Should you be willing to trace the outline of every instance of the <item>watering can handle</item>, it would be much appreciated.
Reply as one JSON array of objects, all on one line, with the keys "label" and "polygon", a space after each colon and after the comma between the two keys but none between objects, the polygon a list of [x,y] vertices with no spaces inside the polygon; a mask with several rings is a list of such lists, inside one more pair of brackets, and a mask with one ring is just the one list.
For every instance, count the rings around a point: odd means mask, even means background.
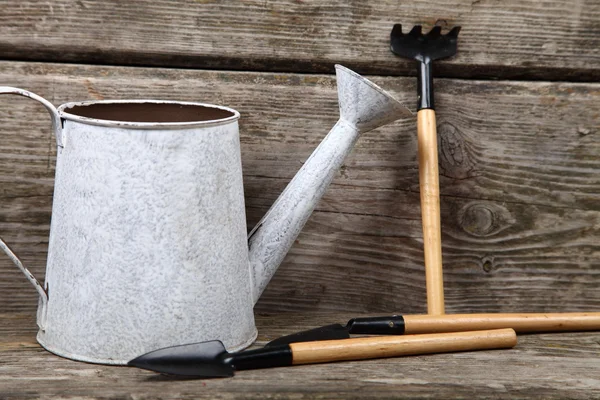
[{"label": "watering can handle", "polygon": [[[41,103],[47,109],[51,116],[53,130],[56,136],[57,144],[59,147],[63,147],[63,139],[62,134],[61,119],[56,108],[48,101],[41,97],[29,91],[13,87],[0,86],[0,94],[18,94],[35,100]],[[43,306],[45,306],[48,300],[48,296],[47,292],[35,277],[23,264],[19,258],[5,242],[0,236],[0,250],[7,254],[13,262],[26,277],[39,293]]]},{"label": "watering can handle", "polygon": [[48,299],[48,296],[46,291],[32,273],[24,266],[19,258],[6,243],[0,236],[0,249],[6,253],[13,262],[21,271],[26,277],[29,281],[37,290],[43,303],[46,303]]}]

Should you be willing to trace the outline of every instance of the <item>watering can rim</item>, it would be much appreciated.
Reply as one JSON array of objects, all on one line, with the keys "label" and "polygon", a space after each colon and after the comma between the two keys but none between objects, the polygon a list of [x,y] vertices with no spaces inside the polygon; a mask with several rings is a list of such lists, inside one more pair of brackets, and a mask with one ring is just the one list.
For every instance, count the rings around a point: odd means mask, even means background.
[{"label": "watering can rim", "polygon": [[[91,125],[135,129],[176,129],[200,127],[208,127],[227,124],[236,121],[240,118],[240,113],[233,108],[206,103],[196,102],[146,99],[135,99],[131,100],[91,100],[70,102],[60,105],[57,109],[61,119],[73,121]],[[158,104],[169,104],[193,106],[216,109],[228,112],[233,115],[222,118],[195,121],[177,122],[141,122],[123,121],[102,119],[86,117],[70,113],[67,110],[74,107],[87,106],[99,104],[147,104],[145,103]]]},{"label": "watering can rim", "polygon": [[373,82],[369,79],[362,75],[340,64],[334,64],[336,71],[342,71],[354,77],[359,79],[360,82],[365,84],[392,101],[403,108],[410,115],[414,114],[411,110],[405,107],[403,103],[388,91]]}]

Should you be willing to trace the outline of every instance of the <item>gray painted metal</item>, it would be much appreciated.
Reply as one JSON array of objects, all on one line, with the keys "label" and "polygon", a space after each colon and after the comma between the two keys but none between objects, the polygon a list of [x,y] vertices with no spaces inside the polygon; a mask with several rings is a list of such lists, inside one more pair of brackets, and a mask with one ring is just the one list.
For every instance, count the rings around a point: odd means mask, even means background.
[{"label": "gray painted metal", "polygon": [[255,289],[253,301],[257,301],[271,278],[289,250],[318,202],[321,198],[348,154],[350,153],[360,134],[384,125],[402,117],[411,115],[410,111],[390,95],[373,83],[345,67],[336,64],[336,72],[340,113],[339,120],[311,155],[269,210],[249,235],[249,251]]},{"label": "gray painted metal", "polygon": [[[249,346],[256,338],[253,307],[360,134],[409,114],[407,109],[375,85],[344,67],[336,66],[340,104],[340,119],[254,230],[247,236],[238,127],[239,113],[233,109],[204,104],[148,100],[69,103],[56,108],[39,96],[18,88],[0,87],[0,94],[19,94],[40,101],[50,112],[58,146],[54,198],[45,285],[41,285],[1,239],[0,247],[35,286],[40,296],[38,311],[38,342],[52,353],[77,360],[109,364],[125,364],[134,357],[159,348],[218,339],[232,352]],[[230,116],[214,120],[187,122],[133,122],[101,120],[79,116],[68,112],[72,107],[99,104],[145,103],[189,105],[225,110]]]}]

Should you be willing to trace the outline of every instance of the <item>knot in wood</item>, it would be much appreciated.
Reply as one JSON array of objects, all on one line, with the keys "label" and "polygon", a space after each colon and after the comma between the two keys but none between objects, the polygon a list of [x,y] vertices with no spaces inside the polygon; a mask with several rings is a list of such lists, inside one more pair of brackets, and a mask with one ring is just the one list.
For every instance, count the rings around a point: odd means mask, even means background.
[{"label": "knot in wood", "polygon": [[482,268],[484,272],[489,273],[498,267],[494,261],[494,258],[491,256],[486,256],[481,259]]},{"label": "knot in wood", "polygon": [[473,202],[463,207],[458,214],[458,223],[464,231],[474,236],[483,237],[494,235],[512,225],[515,221],[511,216],[509,211],[505,208],[499,205],[491,203]]},{"label": "knot in wood", "polygon": [[475,165],[474,158],[470,155],[470,151],[466,137],[453,125],[444,121],[437,126],[439,141],[438,145],[440,149],[439,153],[440,161],[440,168],[443,175],[450,178],[459,179],[464,179],[473,176],[473,170]]}]

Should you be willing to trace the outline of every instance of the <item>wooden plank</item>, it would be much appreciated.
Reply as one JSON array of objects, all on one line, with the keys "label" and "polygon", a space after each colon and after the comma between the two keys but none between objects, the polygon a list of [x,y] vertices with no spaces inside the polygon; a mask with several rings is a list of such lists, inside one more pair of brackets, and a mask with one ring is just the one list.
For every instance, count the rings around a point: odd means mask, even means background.
[{"label": "wooden plank", "polygon": [[[599,364],[600,346],[596,333],[582,333],[527,335],[519,337],[519,343],[515,349],[446,354],[290,367],[237,372],[233,378],[217,379],[178,379],[131,368],[96,365],[71,361],[50,354],[37,345],[31,328],[34,324],[33,318],[17,313],[0,315],[0,395],[3,399],[64,398],[92,399],[123,398],[184,399],[208,398],[231,399],[243,398],[260,399],[306,399],[339,398],[350,399],[417,398],[422,399],[435,398],[454,399],[469,397],[497,398],[592,399],[600,396]],[[258,317],[259,339],[256,344],[261,345],[275,337],[349,318],[349,314],[295,314],[291,316]]]},{"label": "wooden plank", "polygon": [[449,26],[462,25],[458,56],[451,60],[438,62],[435,68],[438,76],[457,77],[489,77],[592,81],[600,79],[600,3],[594,0],[579,0],[572,2],[549,0],[541,4],[537,0],[471,1],[416,0],[408,2],[390,0],[371,2],[276,0],[243,0],[222,2],[211,0],[140,0],[117,2],[100,2],[85,0],[60,0],[45,3],[33,0],[1,1],[0,26],[0,53],[4,59],[20,60],[226,69],[313,72],[331,72],[334,63],[346,64],[363,73],[386,75],[414,74],[413,63],[394,56],[389,50],[389,34],[394,23],[401,23],[408,27],[416,24]]},{"label": "wooden plank", "polygon": [[[441,172],[443,251],[448,312],[496,311],[513,312],[600,310],[600,181],[598,173],[600,166],[600,84],[467,81],[439,79],[437,95]],[[258,313],[311,311],[388,312],[419,313],[425,311],[423,260],[416,150],[416,123],[412,117],[363,135],[257,306]],[[248,227],[257,222],[338,117],[334,77],[327,75],[226,72],[1,62],[0,82],[30,89],[56,103],[93,98],[158,98],[203,101],[231,106],[242,111],[241,131]],[[43,275],[53,182],[54,152],[44,108],[25,98],[3,96],[0,100],[0,232],[36,274]],[[35,293],[5,257],[0,257],[0,312],[35,309],[37,302]],[[404,101],[414,104],[414,79],[372,77]]]}]

